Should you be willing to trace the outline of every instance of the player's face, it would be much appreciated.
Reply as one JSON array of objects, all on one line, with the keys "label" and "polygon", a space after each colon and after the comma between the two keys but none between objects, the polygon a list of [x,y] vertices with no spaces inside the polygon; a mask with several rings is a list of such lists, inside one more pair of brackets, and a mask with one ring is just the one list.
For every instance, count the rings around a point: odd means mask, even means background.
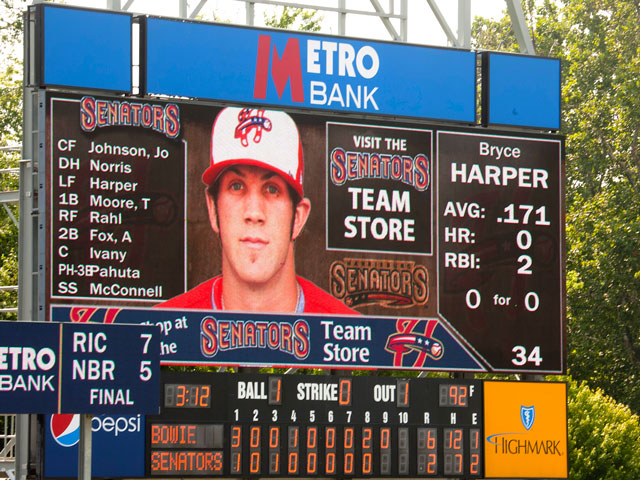
[{"label": "player's face", "polygon": [[216,203],[208,194],[207,200],[212,229],[219,233],[222,247],[223,275],[235,275],[237,279],[250,284],[265,284],[287,269],[293,269],[293,241],[301,231],[307,218],[310,206],[306,198],[295,209],[285,180],[269,170],[254,166],[238,165],[227,169],[220,178]]}]

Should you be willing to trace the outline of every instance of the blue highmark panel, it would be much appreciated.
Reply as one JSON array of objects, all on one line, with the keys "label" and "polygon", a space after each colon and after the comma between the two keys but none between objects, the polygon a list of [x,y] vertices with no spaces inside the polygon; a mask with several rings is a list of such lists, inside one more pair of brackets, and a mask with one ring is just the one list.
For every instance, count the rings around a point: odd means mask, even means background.
[{"label": "blue highmark panel", "polygon": [[555,130],[560,129],[560,94],[561,68],[559,59],[490,53],[489,57],[489,99],[488,124],[495,125],[502,125],[521,126]]},{"label": "blue highmark panel", "polygon": [[132,59],[132,36],[131,32],[132,16],[124,14],[48,6],[43,6],[44,16],[44,48],[42,84],[130,92],[132,87],[131,63]]},{"label": "blue highmark panel", "polygon": [[436,119],[475,123],[475,54],[468,51],[407,45],[211,24],[185,22],[156,18],[147,18],[146,93],[262,104]]}]

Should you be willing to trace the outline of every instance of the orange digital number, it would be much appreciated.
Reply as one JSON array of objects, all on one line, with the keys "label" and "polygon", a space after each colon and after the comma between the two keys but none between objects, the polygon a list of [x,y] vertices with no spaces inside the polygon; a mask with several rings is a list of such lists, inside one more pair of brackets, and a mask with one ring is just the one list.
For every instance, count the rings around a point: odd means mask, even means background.
[{"label": "orange digital number", "polygon": [[471,456],[470,469],[470,473],[475,475],[480,473],[479,470],[479,465],[480,459],[478,454],[472,454]]},{"label": "orange digital number", "polygon": [[326,427],[325,434],[326,434],[325,445],[325,473],[331,475],[336,473],[336,455],[335,451],[336,443],[336,432],[335,427]]},{"label": "orange digital number", "polygon": [[445,448],[449,449],[458,450],[462,449],[462,430],[458,429],[451,429],[446,431],[446,443]]},{"label": "orange digital number", "polygon": [[432,453],[428,455],[427,472],[431,474],[435,474],[436,460],[436,454]]},{"label": "orange digital number", "polygon": [[240,473],[241,471],[241,454],[238,452],[233,452],[232,455],[231,461],[232,473]]},{"label": "orange digital number", "polygon": [[176,399],[176,407],[181,407],[185,405],[186,399],[186,387],[183,385],[178,385],[177,390],[178,391]]},{"label": "orange digital number", "polygon": [[453,447],[453,449],[458,450],[462,449],[462,440],[463,434],[462,430],[458,429],[456,429],[455,431],[454,429],[455,437]]},{"label": "orange digital number", "polygon": [[467,404],[468,387],[465,385],[451,385],[449,388],[449,396],[451,400],[451,404],[455,406],[466,406]]},{"label": "orange digital number", "polygon": [[289,447],[296,448],[297,448],[299,444],[298,439],[299,428],[297,427],[290,427],[289,434]]},{"label": "orange digital number", "polygon": [[276,396],[275,401],[278,405],[281,401],[281,379],[278,378],[276,382]]},{"label": "orange digital number", "polygon": [[260,453],[259,451],[255,451],[251,453],[250,458],[250,472],[254,474],[260,472]]},{"label": "orange digital number", "polygon": [[335,448],[335,428],[333,427],[328,427],[326,431],[326,448],[329,449]]},{"label": "orange digital number", "polygon": [[307,432],[307,474],[317,474],[317,427],[308,427]]},{"label": "orange digital number", "polygon": [[313,452],[307,454],[307,473],[310,474],[315,474],[317,470],[317,453]]},{"label": "orange digital number", "polygon": [[339,382],[339,404],[343,406],[347,406],[351,404],[351,379],[344,379]]},{"label": "orange digital number", "polygon": [[475,429],[474,429],[472,430],[471,431],[471,443],[470,447],[471,449],[475,449],[479,448],[479,430]]},{"label": "orange digital number", "polygon": [[353,451],[354,445],[354,428],[345,428],[344,433],[344,474],[354,474],[354,455]]},{"label": "orange digital number", "polygon": [[367,475],[372,473],[372,454],[370,453],[365,453],[362,458],[362,470],[363,474],[367,474]]},{"label": "orange digital number", "polygon": [[288,426],[288,438],[287,443],[289,450],[287,458],[287,466],[289,474],[298,474],[299,465],[299,455],[298,451],[299,447],[299,426]]},{"label": "orange digital number", "polygon": [[354,430],[353,428],[346,428],[344,432],[344,447],[345,449],[349,449],[353,448],[353,444]]},{"label": "orange digital number", "polygon": [[307,431],[307,447],[308,449],[312,449],[317,447],[317,428],[315,427],[309,427]]},{"label": "orange digital number", "polygon": [[335,453],[328,453],[326,456],[325,473],[328,474],[335,474],[336,469],[335,460]]},{"label": "orange digital number", "polygon": [[409,385],[408,381],[401,381],[398,385],[398,396],[399,394],[398,402],[398,406],[403,406],[405,407],[409,405]]},{"label": "orange digital number", "polygon": [[352,453],[347,453],[346,455],[345,453],[344,464],[344,473],[347,474],[352,474],[354,470],[354,454]]},{"label": "orange digital number", "polygon": [[253,426],[250,430],[250,446],[251,450],[250,457],[250,472],[255,474],[256,473],[260,473],[260,464],[261,460],[260,445],[260,439],[261,427],[257,426]]},{"label": "orange digital number", "polygon": [[363,450],[366,449],[370,449],[371,447],[372,429],[370,428],[364,428],[363,431],[362,446]]},{"label": "orange digital number", "polygon": [[271,427],[269,431],[269,447],[273,449],[279,448],[279,427],[275,426],[276,427]]},{"label": "orange digital number", "polygon": [[363,474],[372,474],[372,439],[373,433],[371,428],[363,427],[362,444],[362,470]]},{"label": "orange digital number", "polygon": [[427,449],[431,450],[435,450],[436,446],[436,441],[434,433],[434,429],[428,429],[427,432]]},{"label": "orange digital number", "polygon": [[257,426],[253,426],[255,427],[251,427],[250,434],[250,447],[253,448],[259,448],[260,444],[260,433],[261,427]]},{"label": "orange digital number", "polygon": [[210,404],[210,386],[208,385],[204,385],[200,388],[202,388],[202,392],[200,396],[199,405],[202,407],[208,407]]},{"label": "orange digital number", "polygon": [[291,452],[289,455],[288,470],[290,474],[296,473],[298,470],[298,453],[296,452]]},{"label": "orange digital number", "polygon": [[380,445],[381,449],[388,449],[390,445],[390,429],[388,428],[382,428],[380,431]]},{"label": "orange digital number", "polygon": [[234,448],[240,448],[241,444],[241,427],[239,426],[233,426],[232,428],[231,441],[231,447]]}]

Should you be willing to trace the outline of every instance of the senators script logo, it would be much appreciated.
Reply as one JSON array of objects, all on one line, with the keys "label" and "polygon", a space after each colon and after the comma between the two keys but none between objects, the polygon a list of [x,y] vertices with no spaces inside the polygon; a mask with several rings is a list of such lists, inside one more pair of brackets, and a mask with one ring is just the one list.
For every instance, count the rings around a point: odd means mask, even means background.
[{"label": "senators script logo", "polygon": [[346,259],[342,261],[337,261],[332,264],[330,270],[330,282],[332,295],[344,301],[348,306],[353,307],[365,305],[378,305],[389,308],[406,308],[418,305],[424,305],[427,301],[429,296],[428,285],[428,273],[425,267],[412,261],[371,260],[365,259]]},{"label": "senators script logo", "polygon": [[264,110],[257,110],[246,108],[241,110],[238,116],[239,123],[235,130],[235,138],[239,138],[241,140],[241,144],[246,148],[249,144],[248,136],[252,132],[254,132],[253,140],[255,144],[261,141],[263,131],[271,131],[272,127],[272,124],[270,120],[264,116],[265,112]]},{"label": "senators script logo", "polygon": [[239,349],[268,349],[291,355],[298,360],[304,360],[310,354],[310,326],[305,320],[298,320],[292,323],[288,322],[229,320],[219,320],[212,316],[208,316],[202,319],[200,330],[200,347],[202,355],[206,358],[212,358],[222,352]]},{"label": "senators script logo", "polygon": [[[444,347],[441,341],[431,335],[438,324],[438,320],[398,319],[396,323],[396,329],[398,333],[389,335],[385,349],[394,354],[393,363],[394,367],[414,367],[419,368],[424,366],[427,357],[431,358],[435,360],[440,360],[444,354]],[[411,364],[412,359],[417,352],[412,365]],[[424,325],[424,330],[421,330]]]}]

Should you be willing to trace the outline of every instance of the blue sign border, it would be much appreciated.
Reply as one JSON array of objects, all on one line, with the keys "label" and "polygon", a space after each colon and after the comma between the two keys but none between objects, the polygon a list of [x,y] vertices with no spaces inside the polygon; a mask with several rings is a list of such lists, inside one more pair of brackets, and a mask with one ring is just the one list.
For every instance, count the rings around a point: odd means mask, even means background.
[{"label": "blue sign border", "polygon": [[42,84],[50,86],[60,85],[129,93],[132,91],[132,15],[122,13],[43,5],[40,20],[40,33],[42,42],[41,77]]},{"label": "blue sign border", "polygon": [[486,85],[483,85],[483,124],[493,126],[515,126],[554,130],[560,130],[561,106],[561,59],[491,52],[485,52],[483,56],[483,76],[486,80]]}]

